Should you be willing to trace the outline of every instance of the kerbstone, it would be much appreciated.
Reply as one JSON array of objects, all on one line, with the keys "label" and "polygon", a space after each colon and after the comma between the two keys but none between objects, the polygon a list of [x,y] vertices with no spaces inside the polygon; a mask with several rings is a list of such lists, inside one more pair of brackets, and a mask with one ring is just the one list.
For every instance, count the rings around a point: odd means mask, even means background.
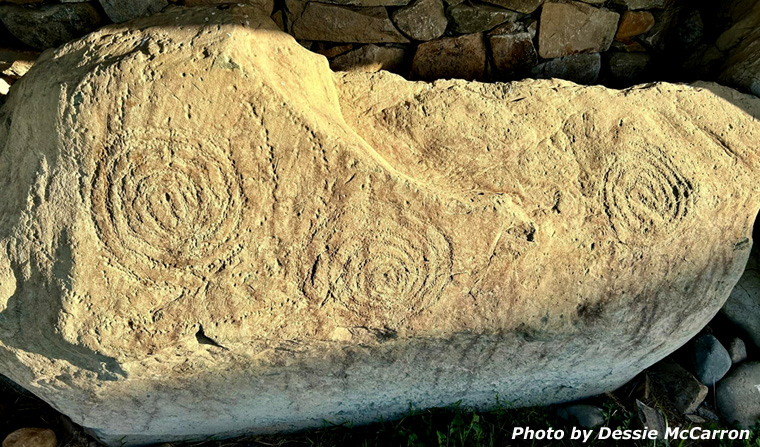
[{"label": "kerbstone", "polygon": [[716,314],[746,265],[753,221],[760,207],[757,143],[759,99],[713,84],[677,85],[663,83],[622,91],[550,79],[487,85],[455,79],[413,83],[391,73],[333,73],[325,57],[305,50],[256,7],[186,8],[107,27],[43,55],[12,88],[0,114],[0,372],[40,396],[109,445],[134,445],[321,427],[324,421],[359,424],[403,416],[410,408],[433,408],[460,402],[463,408],[486,410],[506,401],[514,407],[566,402],[614,390],[692,338]]}]

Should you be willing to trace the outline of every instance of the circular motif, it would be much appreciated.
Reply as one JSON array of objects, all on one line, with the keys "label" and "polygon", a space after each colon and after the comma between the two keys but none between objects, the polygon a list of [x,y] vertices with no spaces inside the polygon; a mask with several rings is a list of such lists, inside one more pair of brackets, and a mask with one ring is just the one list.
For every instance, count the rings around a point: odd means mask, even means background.
[{"label": "circular motif", "polygon": [[338,303],[338,307],[383,325],[392,326],[429,307],[437,302],[446,286],[450,282],[452,265],[450,244],[432,224],[424,224],[413,218],[401,217],[396,220],[367,220],[367,226],[353,224],[348,228],[339,222],[331,230],[329,237],[324,241],[324,249],[317,254],[309,278],[309,292],[315,300],[322,302],[332,299]]},{"label": "circular motif", "polygon": [[691,214],[697,192],[691,182],[663,152],[650,149],[632,154],[615,162],[605,174],[603,194],[604,206],[612,227],[622,242],[631,242],[643,237],[647,240],[660,234],[671,232],[675,226],[680,225]]},{"label": "circular motif", "polygon": [[241,177],[228,151],[210,140],[202,141],[174,133],[151,131],[141,135],[131,134],[116,138],[99,164],[93,178],[91,194],[93,216],[100,239],[113,255],[113,259],[126,270],[144,279],[163,280],[168,271],[192,269],[198,273],[212,271],[241,249],[239,242],[247,199]]}]

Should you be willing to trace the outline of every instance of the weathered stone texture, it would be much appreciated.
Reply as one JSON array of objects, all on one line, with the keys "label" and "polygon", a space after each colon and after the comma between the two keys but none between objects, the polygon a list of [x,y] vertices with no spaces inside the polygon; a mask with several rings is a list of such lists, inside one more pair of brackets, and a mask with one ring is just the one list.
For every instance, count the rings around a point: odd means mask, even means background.
[{"label": "weathered stone texture", "polygon": [[613,3],[625,7],[630,10],[637,10],[657,8],[665,8],[668,0],[613,0]]},{"label": "weathered stone texture", "polygon": [[608,54],[608,64],[610,77],[614,80],[629,83],[638,79],[646,70],[652,58],[648,54],[643,53],[612,52]]},{"label": "weathered stone texture", "polygon": [[615,35],[615,40],[627,41],[631,38],[645,33],[651,30],[655,24],[655,19],[651,12],[645,11],[636,12],[630,11],[626,11],[621,16],[617,31]]},{"label": "weathered stone texture", "polygon": [[21,51],[13,49],[4,48],[0,48],[0,75],[8,77],[13,79],[17,79],[24,75],[33,65],[40,53],[29,51]]},{"label": "weathered stone texture", "polygon": [[530,33],[526,31],[506,34],[494,34],[489,36],[489,40],[494,70],[495,74],[503,76],[518,76],[529,71],[537,62],[537,53]]},{"label": "weathered stone texture", "polygon": [[457,78],[458,79],[474,80],[481,79],[485,73],[486,63],[486,48],[483,35],[478,33],[458,37],[444,38],[420,44],[415,53],[412,63],[412,70],[411,77],[415,79],[428,80]]},{"label": "weathered stone texture", "polygon": [[323,41],[361,43],[381,43],[385,42],[406,43],[410,41],[394,26],[385,7],[350,8],[314,2],[309,2],[303,8],[299,15],[291,19],[293,24],[288,28],[296,39]]},{"label": "weathered stone texture", "polygon": [[124,22],[139,17],[150,15],[160,11],[170,3],[166,0],[131,0],[127,1],[121,0],[98,0],[109,18],[115,22]]},{"label": "weathered stone texture", "polygon": [[760,346],[760,261],[760,249],[754,247],[745,270],[737,285],[732,291],[727,301],[720,312],[741,329],[746,332],[756,346]]},{"label": "weathered stone texture", "polygon": [[719,37],[716,44],[720,51],[726,51],[728,55],[721,69],[719,79],[724,82],[742,88],[751,92],[756,96],[760,96],[760,2],[756,2],[751,10],[743,15],[733,26]]},{"label": "weathered stone texture", "polygon": [[615,12],[598,8],[580,2],[571,2],[567,3],[545,3],[541,13],[539,33],[539,54],[544,58],[555,58],[580,53],[596,53],[606,51],[610,47],[617,29],[619,14]]},{"label": "weathered stone texture", "polygon": [[398,72],[404,65],[406,54],[406,50],[402,48],[388,47],[377,46],[371,43],[360,48],[346,53],[337,57],[330,62],[330,67],[336,71],[349,71],[376,72],[380,70],[385,70],[393,72]]},{"label": "weathered stone texture", "polygon": [[102,24],[102,20],[97,10],[90,3],[73,3],[71,4],[53,4],[30,7],[25,7],[13,5],[0,5],[0,21],[14,37],[25,44],[40,50],[58,46],[83,35],[93,30]]},{"label": "weathered stone texture", "polygon": [[745,428],[754,427],[760,418],[760,400],[757,396],[760,391],[757,387],[760,382],[760,362],[748,362],[737,366],[729,375],[718,384],[715,391],[718,409],[725,420],[731,424],[735,423]]},{"label": "weathered stone texture", "polygon": [[398,416],[409,410],[461,402],[464,407],[489,408],[499,399],[516,406],[568,401],[614,389],[689,340],[719,309],[747,262],[753,221],[760,206],[757,147],[759,99],[712,84],[692,86],[661,84],[624,91],[541,80],[492,85],[460,81],[410,82],[390,73],[332,73],[325,57],[306,51],[255,8],[231,6],[228,10],[189,8],[103,29],[44,55],[12,89],[0,113],[0,372],[30,389],[113,446],[252,432],[275,432],[350,420],[359,423]]},{"label": "weathered stone texture", "polygon": [[676,410],[682,414],[689,414],[695,412],[705,399],[708,393],[708,388],[697,380],[693,375],[671,359],[666,359],[659,362],[647,371],[654,382],[664,393],[668,401]]},{"label": "weathered stone texture", "polygon": [[451,20],[451,28],[454,32],[466,34],[472,34],[490,30],[499,25],[505,22],[514,21],[521,17],[518,13],[501,8],[482,4],[474,5],[467,3],[464,3],[448,8],[447,13]]},{"label": "weathered stone texture", "polygon": [[12,432],[3,440],[2,447],[57,447],[57,440],[54,432],[50,429],[34,428],[22,428]]},{"label": "weathered stone texture", "polygon": [[532,68],[531,72],[534,77],[539,78],[555,78],[567,80],[580,84],[594,84],[598,79],[601,68],[601,56],[597,53],[593,54],[581,54],[566,56],[545,61]]},{"label": "weathered stone texture", "polygon": [[485,0],[486,2],[509,9],[515,11],[523,13],[531,13],[538,9],[544,2],[544,0]]},{"label": "weathered stone texture", "polygon": [[392,18],[397,27],[407,36],[412,39],[423,41],[431,40],[441,36],[446,29],[448,22],[444,10],[444,6],[441,0],[416,0],[411,4],[399,9],[392,14]]}]

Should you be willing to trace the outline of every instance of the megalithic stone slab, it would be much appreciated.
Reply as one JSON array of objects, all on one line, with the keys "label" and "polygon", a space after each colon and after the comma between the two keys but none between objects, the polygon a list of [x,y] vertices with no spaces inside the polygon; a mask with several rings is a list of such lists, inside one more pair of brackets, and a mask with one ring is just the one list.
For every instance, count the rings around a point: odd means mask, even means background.
[{"label": "megalithic stone slab", "polygon": [[500,401],[515,406],[568,401],[614,389],[691,338],[719,309],[746,263],[753,220],[759,208],[757,99],[713,84],[692,86],[661,84],[621,91],[549,80],[490,85],[463,81],[410,82],[391,74],[334,74],[325,59],[302,48],[254,7],[173,10],[125,25],[113,25],[44,55],[14,87],[0,113],[0,372],[43,398],[112,446],[322,426],[323,421],[364,423],[402,415],[409,409],[460,403],[485,410]]}]

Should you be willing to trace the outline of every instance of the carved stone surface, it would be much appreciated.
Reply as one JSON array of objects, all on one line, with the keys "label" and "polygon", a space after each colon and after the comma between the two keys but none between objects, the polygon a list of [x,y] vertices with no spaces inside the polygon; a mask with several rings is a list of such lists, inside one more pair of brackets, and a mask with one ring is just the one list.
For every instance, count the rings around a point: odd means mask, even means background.
[{"label": "carved stone surface", "polygon": [[718,310],[741,274],[749,252],[751,229],[760,203],[757,178],[758,99],[713,84],[690,86],[663,84],[621,91],[551,80],[489,85],[462,81],[409,82],[389,73],[332,73],[325,58],[303,49],[254,7],[172,10],[127,26],[115,25],[45,54],[13,88],[0,114],[0,371],[114,445],[321,426],[324,420],[364,422],[401,415],[408,410],[461,402],[464,407],[488,408],[500,400],[514,406],[568,401],[616,388],[690,339]]}]

